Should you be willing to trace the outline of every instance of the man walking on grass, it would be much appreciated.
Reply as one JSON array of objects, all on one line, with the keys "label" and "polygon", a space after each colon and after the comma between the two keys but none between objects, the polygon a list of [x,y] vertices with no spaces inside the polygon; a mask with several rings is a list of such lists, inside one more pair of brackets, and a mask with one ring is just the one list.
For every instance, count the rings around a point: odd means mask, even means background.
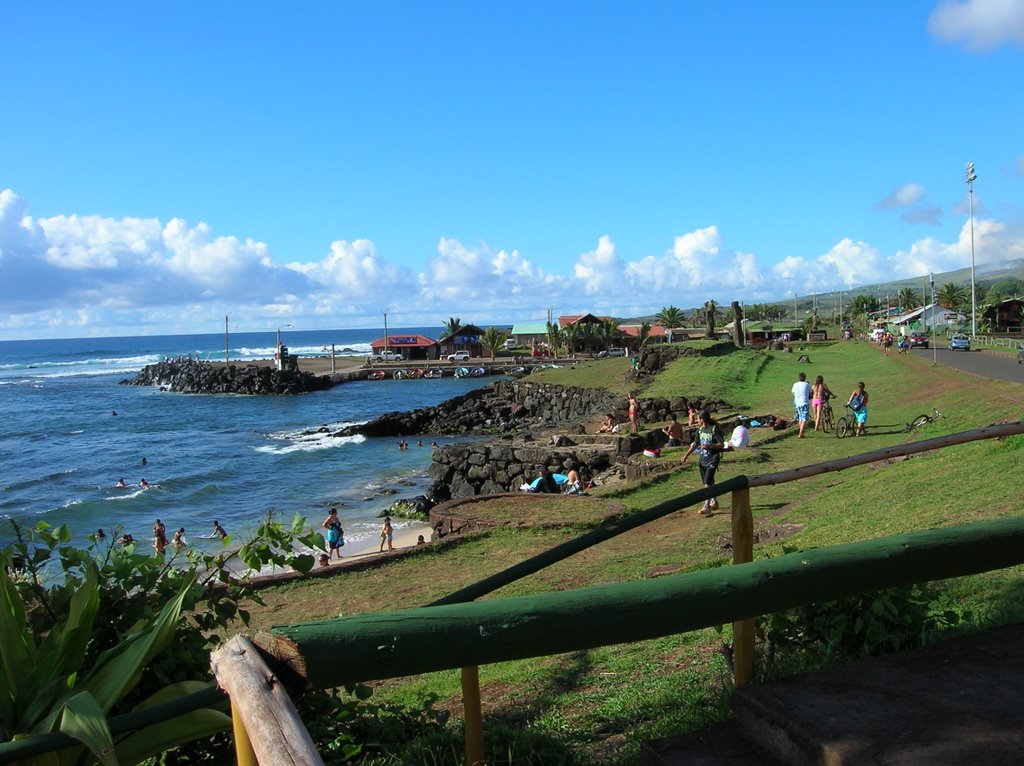
[{"label": "man walking on grass", "polygon": [[792,391],[797,418],[799,425],[799,434],[798,438],[804,438],[804,433],[809,417],[809,403],[811,391],[811,386],[807,381],[805,372],[800,372],[798,376],[798,380],[792,387]]}]

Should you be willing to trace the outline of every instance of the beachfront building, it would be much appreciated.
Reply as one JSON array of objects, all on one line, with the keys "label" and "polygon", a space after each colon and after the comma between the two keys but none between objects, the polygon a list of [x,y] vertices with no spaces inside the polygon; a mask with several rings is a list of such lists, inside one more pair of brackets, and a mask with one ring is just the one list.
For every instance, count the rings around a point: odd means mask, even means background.
[{"label": "beachfront building", "polygon": [[513,324],[511,332],[511,338],[515,343],[515,347],[532,347],[547,341],[547,323],[544,321],[529,321],[527,322],[517,322]]},{"label": "beachfront building", "polygon": [[[906,335],[915,330],[929,330],[934,327],[939,333],[958,329],[968,320],[965,315],[952,309],[935,304],[930,304],[889,318],[888,324],[901,334]],[[887,324],[883,321],[876,322],[875,326],[884,328]]]},{"label": "beachfront building", "polygon": [[484,356],[484,350],[481,340],[484,330],[476,325],[466,324],[458,327],[455,331],[441,337],[437,342],[440,348],[440,356],[442,357],[457,351],[468,351],[471,357],[479,357]]},{"label": "beachfront building", "polygon": [[[743,319],[742,326],[746,345],[753,348],[762,347],[778,340],[785,342],[804,339],[804,329],[791,321],[774,322],[770,320],[750,319]],[[734,326],[734,322],[730,322],[720,329],[722,339],[731,339]]]},{"label": "beachfront building", "polygon": [[[623,339],[623,344],[635,351],[640,345],[641,325],[626,325],[624,324],[617,327]],[[659,344],[668,342],[668,332],[662,325],[651,325],[646,338],[646,345]]]},{"label": "beachfront building", "polygon": [[1024,327],[1024,321],[1021,320],[1024,313],[1024,299],[1016,297],[1004,300],[998,303],[986,305],[979,308],[981,322],[988,332],[1003,333],[1020,333]]},{"label": "beachfront building", "polygon": [[377,338],[370,343],[373,354],[380,354],[386,350],[401,353],[405,360],[435,360],[439,358],[439,341],[430,338],[422,335],[389,335],[385,338]]}]

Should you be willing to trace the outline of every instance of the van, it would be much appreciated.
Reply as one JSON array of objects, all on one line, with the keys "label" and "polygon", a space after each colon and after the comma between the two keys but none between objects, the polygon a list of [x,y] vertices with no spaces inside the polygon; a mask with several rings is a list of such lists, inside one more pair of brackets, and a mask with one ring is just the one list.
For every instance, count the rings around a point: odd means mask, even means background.
[{"label": "van", "polygon": [[506,350],[510,351],[514,350],[517,346],[517,341],[513,338],[508,338],[505,342],[505,346]]}]

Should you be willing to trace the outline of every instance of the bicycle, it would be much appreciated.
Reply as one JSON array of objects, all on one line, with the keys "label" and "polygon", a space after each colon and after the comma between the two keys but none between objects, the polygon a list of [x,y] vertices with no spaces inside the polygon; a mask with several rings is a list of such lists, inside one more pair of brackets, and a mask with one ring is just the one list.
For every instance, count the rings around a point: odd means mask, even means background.
[{"label": "bicycle", "polygon": [[945,416],[937,408],[933,408],[933,415],[928,415],[922,414],[907,424],[905,432],[909,433],[925,425],[932,423]]},{"label": "bicycle", "polygon": [[833,430],[836,424],[834,419],[834,415],[832,407],[830,403],[830,397],[826,396],[824,402],[821,406],[821,421],[823,428],[823,430],[827,432]]},{"label": "bicycle", "polygon": [[851,433],[856,433],[857,427],[856,413],[848,403],[843,408],[850,409],[849,413],[839,417],[836,422],[835,426],[835,430],[837,438],[842,438]]}]

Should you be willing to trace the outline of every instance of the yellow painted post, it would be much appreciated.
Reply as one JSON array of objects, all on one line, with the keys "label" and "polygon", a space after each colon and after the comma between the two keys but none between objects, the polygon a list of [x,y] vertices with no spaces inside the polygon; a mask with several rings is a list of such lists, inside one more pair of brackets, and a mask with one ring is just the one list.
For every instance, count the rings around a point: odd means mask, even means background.
[{"label": "yellow painted post", "polygon": [[467,766],[483,766],[484,762],[481,702],[479,683],[479,670],[477,666],[461,668],[461,677],[463,696],[466,762]]},{"label": "yellow painted post", "polygon": [[[733,555],[733,564],[739,564],[753,562],[753,526],[749,488],[733,490],[731,497],[732,510],[731,515]],[[751,618],[733,623],[733,642],[734,684],[738,687],[750,681],[753,675],[755,638],[755,620]]]},{"label": "yellow painted post", "polygon": [[232,715],[233,733],[235,745],[236,759],[237,766],[259,766],[258,760],[249,738],[237,706],[233,701],[230,706]]}]

